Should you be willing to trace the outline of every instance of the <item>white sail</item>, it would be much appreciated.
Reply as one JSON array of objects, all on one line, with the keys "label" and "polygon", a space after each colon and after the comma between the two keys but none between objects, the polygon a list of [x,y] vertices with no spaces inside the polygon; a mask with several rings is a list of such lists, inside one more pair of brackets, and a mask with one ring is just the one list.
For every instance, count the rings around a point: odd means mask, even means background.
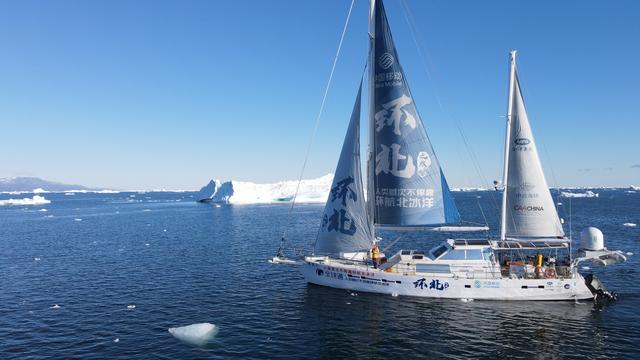
[{"label": "white sail", "polygon": [[366,209],[361,171],[359,134],[360,128],[361,86],[354,107],[349,126],[344,142],[329,196],[327,200],[321,224],[315,246],[314,253],[318,255],[340,255],[340,253],[365,251],[371,248],[373,241],[373,232]]},{"label": "white sail", "polygon": [[511,55],[510,85],[507,138],[505,153],[505,188],[503,196],[502,238],[537,238],[564,237],[564,232],[546,181],[525,107],[515,64],[515,50]]}]

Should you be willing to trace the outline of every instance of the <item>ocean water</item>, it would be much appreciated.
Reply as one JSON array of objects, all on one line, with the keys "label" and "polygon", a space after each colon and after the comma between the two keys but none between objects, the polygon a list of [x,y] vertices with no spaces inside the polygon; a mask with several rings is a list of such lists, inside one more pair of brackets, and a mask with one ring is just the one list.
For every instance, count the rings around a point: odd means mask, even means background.
[{"label": "ocean water", "polygon": [[[422,358],[621,359],[640,358],[640,290],[637,258],[640,254],[640,227],[623,227],[624,222],[640,223],[640,194],[616,190],[599,190],[600,198],[562,200],[562,215],[575,234],[586,225],[598,226],[605,234],[605,246],[634,253],[625,264],[594,270],[609,289],[619,293],[619,300],[601,307],[589,302],[500,302],[421,299],[351,292],[306,284],[296,267],[269,264],[287,221],[287,205],[217,206],[194,203],[190,193],[43,194],[52,204],[39,206],[0,206],[0,359],[77,359],[324,358]],[[464,219],[484,223],[483,213],[492,228],[497,228],[499,197],[495,192],[454,193]],[[308,249],[316,234],[322,205],[300,205],[295,208],[289,228],[289,249]],[[203,322],[214,323],[220,330],[214,339],[202,347],[186,344],[170,336],[168,328]],[[392,249],[428,249],[444,238],[410,234]]]}]

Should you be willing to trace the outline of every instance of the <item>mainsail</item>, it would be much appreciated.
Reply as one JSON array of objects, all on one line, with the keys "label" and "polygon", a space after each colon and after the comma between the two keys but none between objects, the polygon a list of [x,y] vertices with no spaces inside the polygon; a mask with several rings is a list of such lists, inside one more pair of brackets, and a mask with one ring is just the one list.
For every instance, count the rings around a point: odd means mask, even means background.
[{"label": "mainsail", "polygon": [[373,3],[373,49],[370,62],[371,107],[370,131],[373,133],[372,140],[373,157],[370,164],[370,179],[373,178],[374,188],[368,193],[373,199],[374,220],[376,224],[391,227],[430,226],[460,223],[460,217],[446,180],[428,137],[405,78],[392,38],[382,1],[378,0]]},{"label": "mainsail", "polygon": [[360,128],[361,86],[360,87],[345,138],[329,196],[325,208],[314,251],[318,255],[338,255],[342,252],[352,252],[366,250],[372,247],[373,232],[368,219],[361,173],[360,152],[360,144],[359,140]]},{"label": "mainsail", "polygon": [[515,64],[515,50],[510,53],[510,78],[505,157],[505,169],[501,239],[512,238],[518,239],[527,238],[562,238],[564,234],[561,223],[554,205],[543,171],[526,111]]}]

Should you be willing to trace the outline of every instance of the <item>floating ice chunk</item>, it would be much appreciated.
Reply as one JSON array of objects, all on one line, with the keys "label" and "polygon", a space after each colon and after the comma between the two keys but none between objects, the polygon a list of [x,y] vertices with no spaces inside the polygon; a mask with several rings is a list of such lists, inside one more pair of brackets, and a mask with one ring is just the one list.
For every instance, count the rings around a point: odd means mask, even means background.
[{"label": "floating ice chunk", "polygon": [[127,306],[127,310],[134,310],[136,307],[137,306],[132,304]]},{"label": "floating ice chunk", "polygon": [[149,212],[152,210],[150,209],[144,209],[143,212]]},{"label": "floating ice chunk", "polygon": [[57,304],[54,304],[54,305],[49,308],[52,309],[58,309],[62,307]]},{"label": "floating ice chunk", "polygon": [[624,223],[623,226],[628,227],[635,227],[638,225],[634,223]]},{"label": "floating ice chunk", "polygon": [[53,215],[49,215],[45,216],[47,218],[51,218],[55,216]]},{"label": "floating ice chunk", "polygon": [[220,204],[216,204],[215,206],[216,208],[220,208],[222,206]]},{"label": "floating ice chunk", "polygon": [[120,341],[119,338],[117,338],[113,340],[114,343],[118,343]]},{"label": "floating ice chunk", "polygon": [[197,323],[190,325],[181,327],[169,328],[168,331],[174,337],[186,343],[198,346],[201,346],[212,340],[218,332],[218,328],[214,324],[208,323]]},{"label": "floating ice chunk", "polygon": [[76,218],[75,217],[74,221],[80,222],[84,220],[80,218]]},{"label": "floating ice chunk", "polygon": [[150,246],[150,243],[145,243],[145,246]]},{"label": "floating ice chunk", "polygon": [[582,266],[581,269],[584,270],[588,270],[591,268],[588,266]]},{"label": "floating ice chunk", "polygon": [[39,261],[42,259],[40,257],[36,257],[35,256],[34,261]]},{"label": "floating ice chunk", "polygon": [[631,256],[635,254],[632,252],[626,252],[627,257],[628,256]]},{"label": "floating ice chunk", "polygon": [[76,194],[72,192],[65,192],[65,194],[64,192],[65,196],[73,196]]},{"label": "floating ice chunk", "polygon": [[164,229],[163,232],[167,232],[167,229]]},{"label": "floating ice chunk", "polygon": [[460,300],[463,302],[472,302],[475,300],[471,298],[461,298]]},{"label": "floating ice chunk", "polygon": [[347,305],[350,305],[352,303],[350,302],[346,302]]},{"label": "floating ice chunk", "polygon": [[35,188],[37,189],[34,189],[33,188],[32,193],[36,194],[49,192],[47,191],[42,188]]},{"label": "floating ice chunk", "polygon": [[39,210],[41,212],[47,212],[48,210],[44,208]]},{"label": "floating ice chunk", "polygon": [[0,200],[0,206],[13,205],[39,205],[50,204],[51,202],[52,201],[48,200],[42,196],[36,195],[35,195],[31,198],[16,199]]}]

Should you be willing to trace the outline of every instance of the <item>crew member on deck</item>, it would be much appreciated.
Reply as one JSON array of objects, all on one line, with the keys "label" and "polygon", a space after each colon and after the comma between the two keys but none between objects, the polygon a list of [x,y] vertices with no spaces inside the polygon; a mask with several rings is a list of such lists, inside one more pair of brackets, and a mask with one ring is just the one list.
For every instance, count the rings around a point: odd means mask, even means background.
[{"label": "crew member on deck", "polygon": [[377,268],[379,264],[380,259],[379,256],[380,255],[379,252],[378,244],[376,243],[373,248],[372,251],[372,259],[374,268]]}]

